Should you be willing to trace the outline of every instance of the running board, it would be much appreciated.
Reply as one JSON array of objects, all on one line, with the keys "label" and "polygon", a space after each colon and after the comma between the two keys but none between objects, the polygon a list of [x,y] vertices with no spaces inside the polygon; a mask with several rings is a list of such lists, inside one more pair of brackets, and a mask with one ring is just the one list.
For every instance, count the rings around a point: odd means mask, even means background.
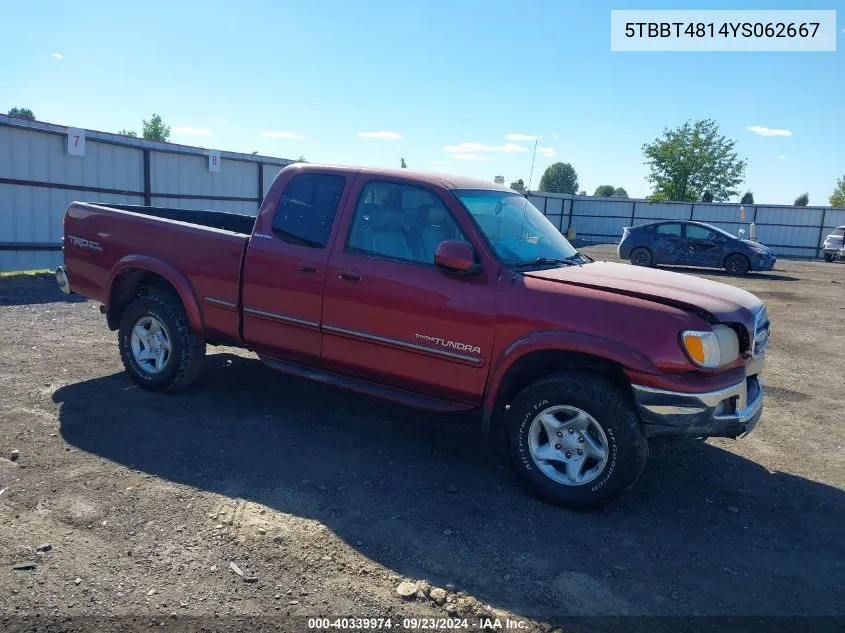
[{"label": "running board", "polygon": [[337,374],[314,368],[266,357],[259,356],[260,360],[269,367],[277,371],[290,375],[311,380],[417,408],[434,411],[445,412],[456,412],[467,411],[477,408],[468,403],[453,403],[373,383],[357,378]]}]

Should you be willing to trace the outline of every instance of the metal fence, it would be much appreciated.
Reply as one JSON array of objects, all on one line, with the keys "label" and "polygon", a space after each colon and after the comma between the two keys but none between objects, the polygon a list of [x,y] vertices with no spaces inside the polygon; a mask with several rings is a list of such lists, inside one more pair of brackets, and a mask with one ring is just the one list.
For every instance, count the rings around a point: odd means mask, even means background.
[{"label": "metal fence", "polygon": [[619,242],[623,228],[656,220],[697,220],[717,226],[735,235],[743,228],[748,238],[750,224],[755,222],[758,241],[772,247],[779,256],[820,257],[825,236],[836,226],[845,225],[845,209],[826,207],[803,207],[768,205],[744,205],[729,203],[690,203],[668,202],[653,203],[642,199],[622,199],[533,192],[528,197],[537,208],[543,211],[556,227],[564,233],[570,228],[575,229],[577,237],[590,242]]},{"label": "metal fence", "polygon": [[68,204],[75,200],[106,203],[137,204],[219,210],[256,214],[264,194],[278,171],[294,161],[284,159],[151,141],[91,130],[81,130],[40,122],[32,122],[0,115],[0,271],[54,268],[61,263],[61,219]]},{"label": "metal fence", "polygon": [[[278,170],[295,161],[151,141],[98,131],[74,129],[42,122],[32,122],[0,115],[0,271],[51,268],[61,264],[61,219],[68,204],[75,200],[223,210],[254,214]],[[618,242],[624,227],[653,220],[692,219],[712,223],[732,233],[756,223],[758,239],[783,256],[820,257],[823,238],[837,225],[845,225],[845,209],[759,205],[744,206],[744,220],[738,204],[668,203],[533,192],[528,196],[563,233],[573,227],[580,238],[596,242]]]}]

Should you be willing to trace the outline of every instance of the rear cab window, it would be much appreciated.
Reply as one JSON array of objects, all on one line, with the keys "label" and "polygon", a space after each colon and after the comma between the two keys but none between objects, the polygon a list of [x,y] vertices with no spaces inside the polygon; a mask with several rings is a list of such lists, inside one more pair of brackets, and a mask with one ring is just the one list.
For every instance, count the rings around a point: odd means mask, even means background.
[{"label": "rear cab window", "polygon": [[343,176],[329,174],[307,173],[294,176],[288,183],[282,193],[272,220],[272,231],[278,237],[288,243],[313,248],[324,248],[328,240],[346,182]]}]

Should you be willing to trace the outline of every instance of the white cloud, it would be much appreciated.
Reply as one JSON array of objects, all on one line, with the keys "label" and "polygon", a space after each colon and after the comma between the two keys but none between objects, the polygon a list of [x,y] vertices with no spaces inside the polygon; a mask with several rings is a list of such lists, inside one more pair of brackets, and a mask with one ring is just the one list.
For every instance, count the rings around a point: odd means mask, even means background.
[{"label": "white cloud", "polygon": [[61,53],[55,52],[53,54],[52,52],[52,57],[57,60],[59,60],[63,59],[63,55]]},{"label": "white cloud", "polygon": [[204,128],[188,127],[176,127],[172,129],[174,134],[188,135],[199,136],[206,136],[210,135],[210,131]]},{"label": "white cloud", "polygon": [[266,138],[285,139],[308,139],[308,136],[292,132],[282,131],[270,131],[266,130],[260,132],[258,136]]},{"label": "white cloud", "polygon": [[229,121],[224,118],[216,117],[214,117],[210,119],[212,123],[219,125],[229,125],[230,123]]},{"label": "white cloud", "polygon": [[776,157],[780,160],[785,160],[787,157],[787,155],[779,155]]},{"label": "white cloud", "polygon": [[474,142],[465,142],[455,145],[448,145],[444,146],[443,150],[448,153],[461,153],[484,152],[524,152],[528,150],[524,147],[511,143],[497,146],[493,146]]},{"label": "white cloud", "polygon": [[375,132],[359,132],[358,136],[362,138],[372,138],[392,140],[400,140],[404,138],[401,134],[394,131],[377,131]]},{"label": "white cloud", "polygon": [[494,157],[490,156],[484,156],[474,153],[465,153],[461,154],[456,154],[452,155],[452,158],[458,160],[483,161],[493,161],[498,160]]},{"label": "white cloud", "polygon": [[446,165],[450,164],[450,161],[442,160],[434,160],[430,162],[435,165]]},{"label": "white cloud", "polygon": [[790,137],[793,135],[791,131],[787,129],[775,129],[762,126],[747,126],[747,129],[756,134],[763,136],[779,136]]},{"label": "white cloud", "polygon": [[506,140],[511,141],[534,141],[538,139],[538,137],[530,135],[526,135],[517,133],[512,133],[505,136]]},{"label": "white cloud", "polygon": [[556,140],[559,139],[559,135],[558,134],[554,134],[553,133],[552,138]]},{"label": "white cloud", "polygon": [[551,147],[546,147],[540,146],[536,149],[542,155],[548,158],[554,157],[555,153],[555,148]]}]

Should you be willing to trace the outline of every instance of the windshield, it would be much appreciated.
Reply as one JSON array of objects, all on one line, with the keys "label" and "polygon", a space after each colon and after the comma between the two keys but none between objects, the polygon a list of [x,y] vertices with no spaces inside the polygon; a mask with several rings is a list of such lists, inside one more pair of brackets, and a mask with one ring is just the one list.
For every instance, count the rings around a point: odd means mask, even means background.
[{"label": "windshield", "polygon": [[545,216],[524,197],[518,194],[506,191],[484,190],[454,190],[455,194],[473,217],[505,265],[533,264],[541,260],[565,260],[578,254],[576,250]]}]

